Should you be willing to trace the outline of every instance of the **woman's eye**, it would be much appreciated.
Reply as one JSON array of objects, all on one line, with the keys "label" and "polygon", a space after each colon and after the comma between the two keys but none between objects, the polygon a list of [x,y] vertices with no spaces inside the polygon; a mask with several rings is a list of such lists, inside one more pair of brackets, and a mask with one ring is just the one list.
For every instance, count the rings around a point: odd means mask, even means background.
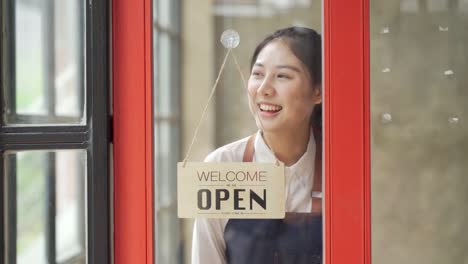
[{"label": "woman's eye", "polygon": [[263,75],[262,74],[261,72],[260,72],[252,72],[252,76],[258,77]]},{"label": "woman's eye", "polygon": [[284,74],[278,74],[277,77],[280,78],[285,79],[289,79],[292,78],[288,75]]}]

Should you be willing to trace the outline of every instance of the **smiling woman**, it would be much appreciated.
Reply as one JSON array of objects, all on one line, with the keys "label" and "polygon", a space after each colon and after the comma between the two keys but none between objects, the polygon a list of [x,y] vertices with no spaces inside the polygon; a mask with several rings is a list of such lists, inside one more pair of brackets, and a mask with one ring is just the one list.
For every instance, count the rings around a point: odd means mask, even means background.
[{"label": "smiling woman", "polygon": [[286,43],[279,40],[269,42],[258,55],[248,82],[248,91],[251,98],[250,102],[250,106],[255,115],[256,110],[252,108],[258,108],[259,113],[256,117],[257,125],[262,124],[264,129],[269,130],[274,130],[292,128],[287,126],[288,124],[298,126],[303,130],[307,130],[308,125],[306,121],[310,116],[314,107],[314,101],[318,100],[319,94],[313,92],[311,81],[306,70],[301,62],[293,53]]},{"label": "smiling woman", "polygon": [[[309,136],[310,124],[308,120],[312,119],[312,114],[315,108],[321,108],[321,78],[316,76],[321,74],[321,57],[320,38],[315,31],[302,28],[289,28],[277,32],[260,43],[256,50],[252,59],[252,71],[248,82],[249,104],[256,120],[257,126],[262,129],[268,145],[274,150],[277,157],[288,165],[292,165],[304,153],[306,145],[300,142],[307,142]],[[296,139],[294,143],[284,140],[285,138]],[[292,146],[299,146],[298,149],[291,149]]]},{"label": "smiling woman", "polygon": [[249,106],[259,129],[258,133],[215,150],[204,160],[208,162],[274,162],[279,159],[287,166],[285,171],[286,193],[285,197],[286,215],[285,219],[196,219],[193,240],[192,263],[225,263],[240,264],[273,263],[318,264],[322,262],[321,170],[321,126],[313,126],[313,111],[321,112],[321,61],[321,36],[313,30],[301,27],[292,27],[279,30],[269,36],[258,45],[253,54],[251,71],[247,90]]}]

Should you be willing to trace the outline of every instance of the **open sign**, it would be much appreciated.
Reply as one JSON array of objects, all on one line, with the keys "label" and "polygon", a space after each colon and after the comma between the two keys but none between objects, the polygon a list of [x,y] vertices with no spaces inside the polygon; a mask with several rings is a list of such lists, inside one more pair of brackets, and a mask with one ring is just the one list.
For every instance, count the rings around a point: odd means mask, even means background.
[{"label": "open sign", "polygon": [[187,162],[178,164],[178,215],[182,218],[195,218],[199,217],[210,218],[284,218],[285,213],[284,202],[284,165],[261,163],[217,163]]}]

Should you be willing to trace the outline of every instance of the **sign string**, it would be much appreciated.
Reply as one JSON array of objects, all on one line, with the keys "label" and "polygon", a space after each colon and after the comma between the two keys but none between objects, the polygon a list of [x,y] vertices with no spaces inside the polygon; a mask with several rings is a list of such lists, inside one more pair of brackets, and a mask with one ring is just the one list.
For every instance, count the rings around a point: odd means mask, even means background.
[{"label": "sign string", "polygon": [[204,120],[208,106],[214,95],[218,84],[222,73],[225,67],[228,58],[233,48],[229,48],[225,56],[217,77],[215,82],[212,88],[211,93],[205,106],[200,119],[195,130],[191,143],[189,146],[186,156],[183,161],[183,166],[184,168],[189,157],[193,146],[197,137],[199,129],[203,120]]},{"label": "sign string", "polygon": [[[211,90],[211,92],[197,125],[186,155],[183,161],[183,166],[185,169],[186,163],[190,156],[192,148],[196,140],[201,124],[205,118],[208,107],[214,95],[219,82],[221,76],[224,70],[228,57],[232,53],[235,64],[242,80],[243,85],[245,90],[247,91],[247,84],[245,77],[243,73],[235,55],[231,48],[229,48],[223,60],[223,62],[219,71],[215,82]],[[249,103],[251,103],[254,114],[258,119],[262,134],[264,130],[263,128],[263,124],[260,117],[258,116],[258,112],[257,108],[251,98],[249,93],[247,92],[248,96]],[[275,162],[278,167],[281,164],[277,158],[271,146],[270,149],[273,153],[275,157],[276,162]]]}]

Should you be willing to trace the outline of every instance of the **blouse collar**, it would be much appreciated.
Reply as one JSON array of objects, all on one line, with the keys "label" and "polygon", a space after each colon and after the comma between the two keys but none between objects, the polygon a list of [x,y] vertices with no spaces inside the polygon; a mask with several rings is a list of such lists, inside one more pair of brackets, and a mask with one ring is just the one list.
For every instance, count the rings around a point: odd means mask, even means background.
[{"label": "blouse collar", "polygon": [[[286,168],[298,176],[313,176],[313,172],[315,164],[315,159],[316,145],[313,132],[313,129],[311,129],[308,143],[307,150],[296,163]],[[255,146],[255,151],[254,156],[256,162],[265,163],[272,163],[276,161],[276,159],[272,151],[267,145],[264,140],[260,130],[259,130],[256,135],[254,146]]]}]

